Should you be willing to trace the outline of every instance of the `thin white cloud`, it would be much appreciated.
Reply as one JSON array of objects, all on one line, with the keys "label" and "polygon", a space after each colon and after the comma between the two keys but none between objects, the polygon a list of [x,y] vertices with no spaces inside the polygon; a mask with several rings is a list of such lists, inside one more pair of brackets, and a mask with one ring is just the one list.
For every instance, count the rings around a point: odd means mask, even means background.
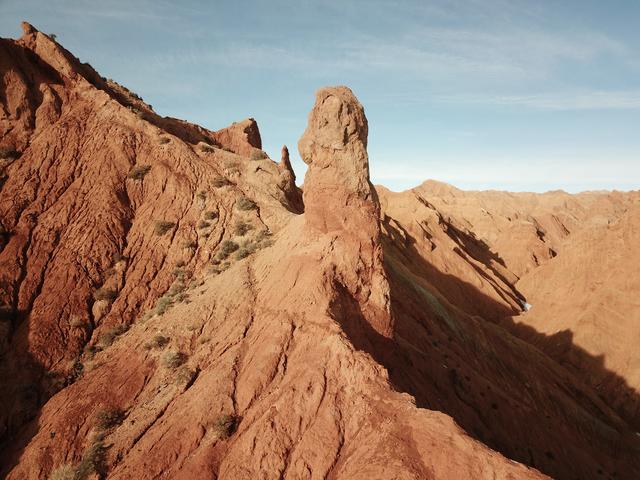
[{"label": "thin white cloud", "polygon": [[584,91],[527,95],[462,95],[440,96],[434,99],[439,102],[448,103],[487,105],[514,106],[545,110],[587,110],[610,109],[640,109],[640,90],[631,90],[629,91]]}]

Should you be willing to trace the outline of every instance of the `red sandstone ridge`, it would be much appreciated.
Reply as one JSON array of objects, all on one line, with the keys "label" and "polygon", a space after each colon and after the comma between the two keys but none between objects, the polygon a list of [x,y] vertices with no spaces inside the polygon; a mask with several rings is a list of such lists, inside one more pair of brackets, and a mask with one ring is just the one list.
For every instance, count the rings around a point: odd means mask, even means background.
[{"label": "red sandstone ridge", "polygon": [[[640,441],[627,414],[589,382],[579,366],[570,367],[540,345],[544,335],[526,338],[510,318],[522,319],[524,274],[546,268],[571,249],[564,243],[581,222],[598,222],[594,215],[615,216],[630,205],[630,196],[608,202],[567,195],[547,204],[537,196],[500,205],[510,194],[493,194],[478,214],[464,192],[444,186],[439,193],[422,188],[396,194],[370,184],[367,150],[367,120],[362,106],[346,86],[320,89],[298,148],[308,167],[302,196],[285,150],[279,165],[263,154],[256,121],[248,120],[214,132],[180,120],[159,116],[135,94],[97,74],[48,37],[27,24],[21,40],[0,40],[3,183],[0,192],[1,375],[3,380],[0,473],[10,479],[130,478],[444,479],[639,478]],[[525,241],[506,248],[508,235]],[[622,228],[613,238],[626,238],[634,233]]]}]

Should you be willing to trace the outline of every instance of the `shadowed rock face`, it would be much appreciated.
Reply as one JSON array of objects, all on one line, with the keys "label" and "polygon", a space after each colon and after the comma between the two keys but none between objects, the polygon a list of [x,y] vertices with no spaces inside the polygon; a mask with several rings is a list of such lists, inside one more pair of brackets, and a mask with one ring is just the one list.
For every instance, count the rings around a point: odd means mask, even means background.
[{"label": "shadowed rock face", "polygon": [[417,190],[396,194],[370,186],[367,152],[367,122],[362,106],[346,86],[320,89],[298,148],[309,168],[304,185],[305,214],[286,151],[279,165],[263,156],[257,125],[251,118],[215,132],[175,119],[160,117],[136,95],[97,74],[48,37],[27,25],[20,41],[0,40],[1,98],[10,107],[0,112],[0,146],[13,146],[22,156],[3,158],[3,184],[0,191],[0,334],[1,414],[0,475],[12,479],[45,479],[58,467],[111,478],[420,479],[541,479],[537,468],[557,478],[638,478],[640,442],[623,418],[569,370],[497,324],[520,311],[516,273],[533,267],[528,254],[546,251],[536,232],[546,225],[553,247],[564,231],[550,215],[536,216],[538,229],[520,225],[514,230],[527,238],[525,253],[513,249],[506,260],[449,209],[455,202],[430,203],[435,194]]}]

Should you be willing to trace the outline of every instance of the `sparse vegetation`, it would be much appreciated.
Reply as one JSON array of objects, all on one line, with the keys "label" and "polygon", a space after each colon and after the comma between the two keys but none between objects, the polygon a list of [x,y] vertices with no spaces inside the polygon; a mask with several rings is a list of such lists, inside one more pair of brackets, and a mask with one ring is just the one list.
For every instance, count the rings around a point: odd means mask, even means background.
[{"label": "sparse vegetation", "polygon": [[236,202],[236,206],[239,210],[246,211],[253,210],[257,208],[257,207],[256,203],[252,200],[245,196],[240,196]]},{"label": "sparse vegetation", "polygon": [[230,182],[225,178],[221,176],[218,176],[213,180],[212,185],[216,188],[221,188],[227,186]]},{"label": "sparse vegetation", "polygon": [[118,292],[112,288],[102,287],[94,292],[94,299],[97,301],[106,301],[111,303],[117,298]]},{"label": "sparse vegetation", "polygon": [[218,218],[218,213],[214,211],[207,211],[204,216],[206,220],[213,220],[217,218]]},{"label": "sparse vegetation", "polygon": [[180,268],[175,268],[172,272],[172,273],[177,279],[182,281],[186,276],[186,272],[184,269]]},{"label": "sparse vegetation", "polygon": [[198,245],[196,241],[194,240],[188,240],[183,243],[183,247],[189,249],[193,250],[197,249]]},{"label": "sparse vegetation", "polygon": [[85,451],[80,462],[76,468],[76,480],[84,480],[94,473],[96,473],[100,479],[106,476],[107,465],[106,467],[106,448],[101,436],[98,436],[93,442]]},{"label": "sparse vegetation", "polygon": [[236,223],[234,227],[234,234],[239,236],[243,236],[251,230],[253,229],[253,225],[241,220]]},{"label": "sparse vegetation", "polygon": [[185,363],[187,359],[187,355],[181,352],[177,351],[170,351],[165,354],[162,358],[162,363],[166,368],[175,369],[179,367]]},{"label": "sparse vegetation", "polygon": [[171,141],[169,137],[162,136],[160,137],[159,138],[159,142],[161,145],[164,144],[170,143],[170,141]]},{"label": "sparse vegetation", "polygon": [[113,428],[120,425],[124,418],[124,413],[121,409],[114,407],[107,407],[97,411],[95,415],[95,425],[97,429],[101,431],[105,431]]},{"label": "sparse vegetation", "polygon": [[48,479],[51,480],[76,480],[76,469],[70,464],[65,464],[60,466],[59,466],[50,472]]},{"label": "sparse vegetation", "polygon": [[221,439],[225,439],[230,437],[235,431],[237,427],[238,419],[235,415],[223,414],[214,420],[212,424],[213,428]]},{"label": "sparse vegetation", "polygon": [[82,318],[76,315],[71,315],[69,318],[69,325],[73,328],[77,328],[81,327],[85,325],[85,323]]},{"label": "sparse vegetation", "polygon": [[107,449],[103,441],[103,435],[99,434],[94,438],[92,443],[84,452],[80,463],[76,466],[69,464],[62,465],[52,470],[49,476],[49,480],[85,480],[94,474],[97,474],[98,478],[105,478],[107,473],[106,454]]},{"label": "sparse vegetation", "polygon": [[140,119],[148,121],[150,117],[149,116],[146,112],[141,110],[137,108],[132,108],[133,113]]},{"label": "sparse vegetation", "polygon": [[237,260],[240,260],[245,258],[250,255],[254,252],[254,250],[249,248],[243,247],[242,247],[237,251],[235,256]]},{"label": "sparse vegetation", "polygon": [[204,220],[202,220],[197,224],[198,229],[205,229],[209,227],[210,227],[210,223]]},{"label": "sparse vegetation", "polygon": [[187,384],[191,383],[194,379],[196,375],[195,371],[190,369],[185,366],[180,366],[175,375],[175,382],[178,384]]},{"label": "sparse vegetation", "polygon": [[184,292],[186,288],[186,286],[180,281],[174,283],[167,292],[166,295],[172,296],[172,297]]},{"label": "sparse vegetation", "polygon": [[16,150],[12,148],[2,147],[4,148],[0,148],[0,159],[5,160],[9,160],[13,161],[18,159],[21,155],[21,153]]},{"label": "sparse vegetation", "polygon": [[218,257],[220,260],[225,259],[232,253],[239,249],[239,245],[231,240],[226,240],[222,242],[220,249],[218,253]]},{"label": "sparse vegetation", "polygon": [[174,301],[172,297],[167,295],[164,296],[160,298],[159,298],[156,304],[155,311],[158,315],[162,315],[173,305]]},{"label": "sparse vegetation", "polygon": [[112,259],[114,263],[119,263],[119,262],[128,260],[128,258],[121,253],[119,252],[118,252],[113,255]]},{"label": "sparse vegetation", "polygon": [[253,150],[250,155],[250,159],[254,161],[266,159],[268,158],[268,156],[264,151],[260,150]]},{"label": "sparse vegetation", "polygon": [[200,148],[203,152],[207,152],[210,153],[215,152],[215,147],[214,147],[211,145],[204,143],[203,142],[200,146]]},{"label": "sparse vegetation", "polygon": [[123,334],[128,330],[129,326],[124,324],[122,324],[108,329],[99,337],[98,344],[101,348],[106,348],[112,345],[116,338]]},{"label": "sparse vegetation", "polygon": [[152,348],[163,348],[169,343],[170,339],[160,334],[156,334],[158,335],[155,335],[150,344],[151,344]]},{"label": "sparse vegetation", "polygon": [[[239,163],[235,160],[226,160],[224,164],[225,167],[229,173],[238,174],[239,172]],[[229,151],[231,150],[226,150]]]},{"label": "sparse vegetation", "polygon": [[207,195],[206,191],[202,190],[197,193],[197,198],[201,201],[203,202],[206,201]]},{"label": "sparse vegetation", "polygon": [[160,221],[156,221],[154,227],[154,231],[156,235],[161,236],[165,234],[171,230],[177,225],[173,222],[162,220]]}]

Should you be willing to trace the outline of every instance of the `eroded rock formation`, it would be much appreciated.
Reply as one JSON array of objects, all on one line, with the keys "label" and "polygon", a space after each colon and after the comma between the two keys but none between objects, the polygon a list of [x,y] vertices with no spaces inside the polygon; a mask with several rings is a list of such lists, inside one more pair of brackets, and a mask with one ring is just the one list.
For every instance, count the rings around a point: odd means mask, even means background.
[{"label": "eroded rock formation", "polygon": [[[248,120],[214,132],[180,120],[158,116],[141,98],[82,64],[50,38],[27,25],[21,40],[0,42],[1,146],[6,147],[0,196],[0,320],[0,372],[3,378],[0,474],[10,479],[46,479],[55,471],[78,477],[134,478],[487,479],[546,478],[536,468],[556,478],[637,478],[640,442],[627,420],[576,373],[512,332],[504,320],[523,311],[516,278],[550,260],[539,252],[562,251],[569,223],[556,212],[536,212],[512,229],[513,212],[501,211],[494,220],[459,217],[456,208],[463,194],[443,187],[445,202],[425,188],[397,194],[370,186],[367,150],[367,122],[362,106],[346,86],[320,89],[298,148],[309,168],[304,183],[304,208],[286,152],[279,166],[263,153],[256,122]],[[514,247],[502,258],[493,248],[517,233],[526,241],[521,251]],[[577,202],[573,217],[584,200],[571,196],[561,202]],[[516,208],[519,219],[534,207]]]}]

